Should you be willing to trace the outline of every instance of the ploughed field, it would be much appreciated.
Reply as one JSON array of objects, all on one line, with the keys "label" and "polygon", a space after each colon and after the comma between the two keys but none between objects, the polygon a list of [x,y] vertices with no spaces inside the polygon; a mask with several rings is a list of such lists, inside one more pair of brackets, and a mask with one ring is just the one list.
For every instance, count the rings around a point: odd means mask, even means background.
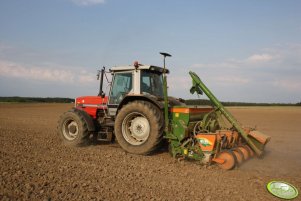
[{"label": "ploughed field", "polygon": [[[71,108],[72,104],[0,104],[0,200],[253,200],[280,200],[267,192],[266,185],[270,180],[281,180],[294,184],[301,192],[301,107],[238,107],[229,109],[237,119],[245,125],[252,126],[257,125],[257,129],[273,137],[266,147],[266,153],[264,159],[254,158],[245,162],[242,166],[231,171],[224,171],[215,166],[206,167],[190,161],[178,161],[173,159],[165,148],[150,156],[144,156],[127,154],[115,143],[111,144],[105,143],[80,147],[66,147],[62,145],[56,133],[57,120],[61,114]],[[300,194],[297,199],[301,199]]]}]

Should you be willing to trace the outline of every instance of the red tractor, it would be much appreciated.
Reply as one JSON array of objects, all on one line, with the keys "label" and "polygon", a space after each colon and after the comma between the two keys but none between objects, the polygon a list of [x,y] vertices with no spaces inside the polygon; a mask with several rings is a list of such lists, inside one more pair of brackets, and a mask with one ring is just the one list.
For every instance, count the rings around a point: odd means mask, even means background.
[{"label": "red tractor", "polygon": [[[131,153],[140,154],[147,154],[154,150],[159,145],[163,138],[164,124],[164,114],[163,116],[164,105],[163,72],[168,74],[168,70],[160,67],[148,65],[142,65],[136,62],[131,66],[112,67],[109,72],[112,76],[111,88],[107,97],[102,90],[104,79],[105,71],[104,67],[97,76],[100,77],[100,91],[98,96],[86,96],[75,98],[75,107],[61,116],[58,125],[58,133],[65,144],[70,145],[81,145],[87,143],[90,139],[92,135],[99,140],[111,141],[114,135],[122,148]],[[171,104],[184,104],[179,101],[170,97],[169,99]],[[163,55],[168,56],[168,54]]]}]

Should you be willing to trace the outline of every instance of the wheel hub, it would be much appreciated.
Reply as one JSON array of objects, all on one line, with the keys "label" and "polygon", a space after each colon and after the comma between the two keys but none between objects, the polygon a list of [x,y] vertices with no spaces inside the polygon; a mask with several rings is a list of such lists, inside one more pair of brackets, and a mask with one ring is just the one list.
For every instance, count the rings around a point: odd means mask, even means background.
[{"label": "wheel hub", "polygon": [[132,120],[130,129],[133,137],[138,140],[145,140],[148,136],[150,131],[150,127],[147,119],[143,117],[137,117]]},{"label": "wheel hub", "polygon": [[63,133],[64,137],[68,140],[73,140],[77,137],[78,133],[78,125],[75,121],[71,120],[68,120],[64,122],[64,125],[62,129],[63,129]]},{"label": "wheel hub", "polygon": [[69,128],[69,132],[73,134],[76,133],[77,129],[75,125],[69,125],[68,128]]},{"label": "wheel hub", "polygon": [[125,140],[132,145],[136,145],[135,146],[143,144],[148,138],[150,134],[150,125],[148,120],[145,116],[140,113],[136,112],[135,112],[128,114],[124,119],[122,125],[122,134]]}]

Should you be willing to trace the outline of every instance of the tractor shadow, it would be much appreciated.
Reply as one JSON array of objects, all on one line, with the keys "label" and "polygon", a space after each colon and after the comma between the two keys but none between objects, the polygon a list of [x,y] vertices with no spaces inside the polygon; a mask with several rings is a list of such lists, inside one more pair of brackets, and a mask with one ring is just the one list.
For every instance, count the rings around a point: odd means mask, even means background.
[{"label": "tractor shadow", "polygon": [[110,140],[99,140],[92,135],[90,135],[83,143],[76,145],[79,147],[88,147],[92,146],[107,145],[112,145],[117,143],[116,141],[115,143],[115,138],[113,138]]},{"label": "tractor shadow", "polygon": [[[85,147],[102,146],[108,146],[112,148],[115,148],[120,149],[123,151],[124,151],[115,139],[113,139],[110,141],[104,141],[96,140],[92,138],[91,138],[85,143],[78,146],[81,147]],[[165,140],[163,140],[157,147],[156,149],[148,154],[147,154],[148,156],[159,155],[163,153],[168,153],[168,142]]]}]

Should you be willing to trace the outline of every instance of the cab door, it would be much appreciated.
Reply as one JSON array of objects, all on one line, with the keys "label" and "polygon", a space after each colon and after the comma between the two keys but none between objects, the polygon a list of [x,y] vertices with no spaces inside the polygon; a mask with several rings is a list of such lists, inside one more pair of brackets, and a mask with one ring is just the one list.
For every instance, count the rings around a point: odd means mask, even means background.
[{"label": "cab door", "polygon": [[109,104],[108,102],[109,114],[111,115],[115,115],[116,113],[117,108],[119,104],[128,93],[132,90],[133,86],[133,73],[131,72],[121,72],[117,73],[114,73],[113,81],[112,84],[109,96]]}]

